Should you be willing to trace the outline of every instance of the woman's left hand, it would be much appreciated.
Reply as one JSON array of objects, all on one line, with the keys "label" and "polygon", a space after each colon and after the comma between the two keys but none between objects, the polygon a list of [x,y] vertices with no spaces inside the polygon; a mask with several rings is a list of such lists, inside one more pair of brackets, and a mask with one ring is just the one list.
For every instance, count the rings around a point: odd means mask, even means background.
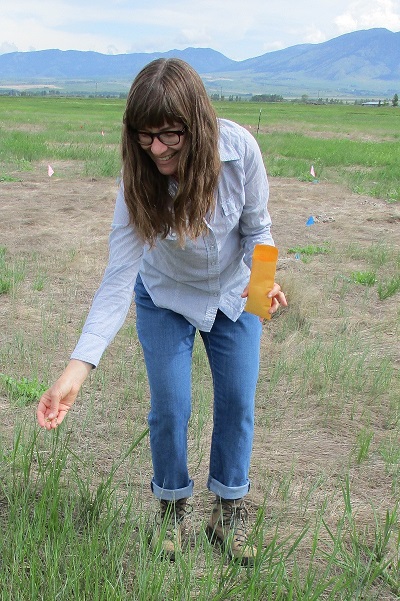
[{"label": "woman's left hand", "polygon": [[[268,292],[267,297],[272,299],[270,308],[268,312],[272,315],[281,306],[287,307],[288,305],[285,295],[281,288],[279,284],[275,282],[272,289]],[[247,298],[248,294],[249,286],[246,286],[242,294],[242,298]],[[262,318],[259,319],[262,321]]]},{"label": "woman's left hand", "polygon": [[271,314],[275,313],[280,306],[288,307],[288,304],[285,295],[281,288],[279,284],[275,282],[273,287],[271,291],[267,295],[268,298],[272,298],[271,307],[268,312]]}]

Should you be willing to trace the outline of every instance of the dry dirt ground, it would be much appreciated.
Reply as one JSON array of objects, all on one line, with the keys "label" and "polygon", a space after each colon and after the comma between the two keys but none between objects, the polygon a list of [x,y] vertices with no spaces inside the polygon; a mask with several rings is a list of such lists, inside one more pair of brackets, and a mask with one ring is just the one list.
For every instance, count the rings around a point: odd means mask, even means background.
[{"label": "dry dirt ground", "polygon": [[[334,494],[341,472],[348,470],[356,425],[345,411],[324,421],[316,396],[300,399],[296,409],[295,391],[288,385],[276,386],[272,398],[264,398],[268,389],[270,358],[281,351],[274,335],[294,310],[299,322],[309,320],[309,336],[334,337],[343,324],[343,311],[347,312],[350,333],[358,332],[369,341],[374,352],[380,352],[383,338],[397,370],[400,365],[398,342],[398,294],[381,304],[362,287],[352,287],[344,300],[339,297],[340,277],[348,276],[351,268],[357,269],[357,263],[338,264],[339,251],[353,244],[363,249],[380,241],[392,247],[399,245],[400,213],[398,205],[353,194],[338,185],[271,178],[270,210],[273,221],[273,234],[280,253],[278,277],[287,292],[290,306],[264,327],[260,389],[258,394],[257,423],[252,470],[252,498],[255,507],[267,496],[269,505],[268,514],[282,529],[295,530],[330,497],[328,513],[333,515],[340,504],[340,493]],[[14,377],[35,375],[50,382],[60,373],[75,342],[106,262],[108,234],[117,187],[115,180],[48,176],[45,164],[35,171],[21,175],[21,181],[0,183],[0,246],[6,247],[8,258],[25,265],[25,276],[14,292],[0,296],[0,371]],[[105,475],[132,438],[145,428],[148,397],[145,383],[132,382],[130,365],[141,361],[133,331],[134,313],[133,307],[123,334],[117,337],[95,375],[93,385],[86,383],[81,398],[68,418],[72,446],[92,467],[93,478]],[[384,470],[382,461],[377,458],[360,469],[354,464],[350,469],[354,502],[363,521],[373,523],[371,502],[380,512],[393,505],[391,481]],[[139,460],[130,459],[119,475],[121,495],[129,487],[138,486],[138,504],[148,505],[148,485],[151,469],[146,440],[138,451]],[[191,441],[191,459],[197,493],[195,504],[209,504],[210,500],[205,491],[209,427],[207,418],[203,425],[204,445]],[[6,445],[10,443],[15,422],[22,419],[33,422],[34,408],[13,408],[4,390],[0,389],[1,435]],[[303,263],[286,252],[290,247],[325,243],[336,249],[335,253]],[[377,408],[370,413],[377,436],[385,430],[384,417]],[[284,337],[285,353],[297,342],[294,334]],[[37,278],[44,278],[43,290],[34,290]],[[387,324],[374,344],[375,334],[382,323]],[[306,222],[312,214],[315,224],[307,228]],[[354,412],[361,415],[363,409],[358,405]],[[114,389],[123,397],[115,398]],[[138,402],[134,396],[138,385]]]}]

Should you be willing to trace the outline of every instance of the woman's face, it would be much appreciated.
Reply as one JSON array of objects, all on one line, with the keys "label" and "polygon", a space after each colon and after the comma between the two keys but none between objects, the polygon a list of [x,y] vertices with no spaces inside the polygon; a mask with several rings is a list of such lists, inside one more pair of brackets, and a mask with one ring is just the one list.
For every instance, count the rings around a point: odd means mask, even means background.
[{"label": "woman's face", "polygon": [[185,142],[185,134],[181,133],[184,128],[183,123],[175,122],[171,124],[166,124],[160,128],[147,128],[143,130],[140,130],[139,135],[143,133],[154,134],[161,134],[167,132],[180,132],[179,141],[173,145],[165,144],[158,137],[153,137],[152,142],[144,144],[143,142],[139,142],[144,151],[148,154],[155,164],[160,173],[169,176],[177,173],[180,152]]}]

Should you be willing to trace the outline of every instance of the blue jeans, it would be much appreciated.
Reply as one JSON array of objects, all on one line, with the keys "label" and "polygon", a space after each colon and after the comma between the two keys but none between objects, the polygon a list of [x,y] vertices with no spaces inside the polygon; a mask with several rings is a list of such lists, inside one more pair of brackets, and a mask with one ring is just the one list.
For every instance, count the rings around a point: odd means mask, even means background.
[{"label": "blue jeans", "polygon": [[[175,500],[191,496],[193,492],[193,482],[189,476],[187,462],[187,438],[188,424],[191,412],[191,379],[192,353],[196,330],[183,316],[172,311],[155,306],[138,276],[135,288],[135,295],[138,337],[142,346],[150,386],[151,406],[148,418],[150,430],[150,442],[154,474],[151,485],[154,494],[158,499]],[[262,327],[257,316],[244,312],[235,323],[218,310],[214,324],[210,332],[200,332],[209,360],[213,381],[214,395],[213,424],[208,483],[209,490],[225,499],[239,499],[247,493],[250,485],[248,476],[253,442],[255,393],[258,376],[260,343]]]}]

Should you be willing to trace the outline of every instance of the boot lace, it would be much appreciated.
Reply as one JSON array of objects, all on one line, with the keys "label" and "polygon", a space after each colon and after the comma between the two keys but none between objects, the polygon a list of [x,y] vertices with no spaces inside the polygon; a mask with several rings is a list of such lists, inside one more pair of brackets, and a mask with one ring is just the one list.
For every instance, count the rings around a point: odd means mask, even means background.
[{"label": "boot lace", "polygon": [[191,512],[192,506],[187,504],[186,498],[175,501],[160,500],[160,505],[161,521],[168,520],[173,524],[181,524],[187,515]]},{"label": "boot lace", "polygon": [[246,533],[248,520],[248,511],[243,501],[237,505],[235,502],[227,502],[221,501],[222,515],[222,520],[224,525],[229,527],[233,534],[233,540],[241,547],[245,545],[247,541]]}]

